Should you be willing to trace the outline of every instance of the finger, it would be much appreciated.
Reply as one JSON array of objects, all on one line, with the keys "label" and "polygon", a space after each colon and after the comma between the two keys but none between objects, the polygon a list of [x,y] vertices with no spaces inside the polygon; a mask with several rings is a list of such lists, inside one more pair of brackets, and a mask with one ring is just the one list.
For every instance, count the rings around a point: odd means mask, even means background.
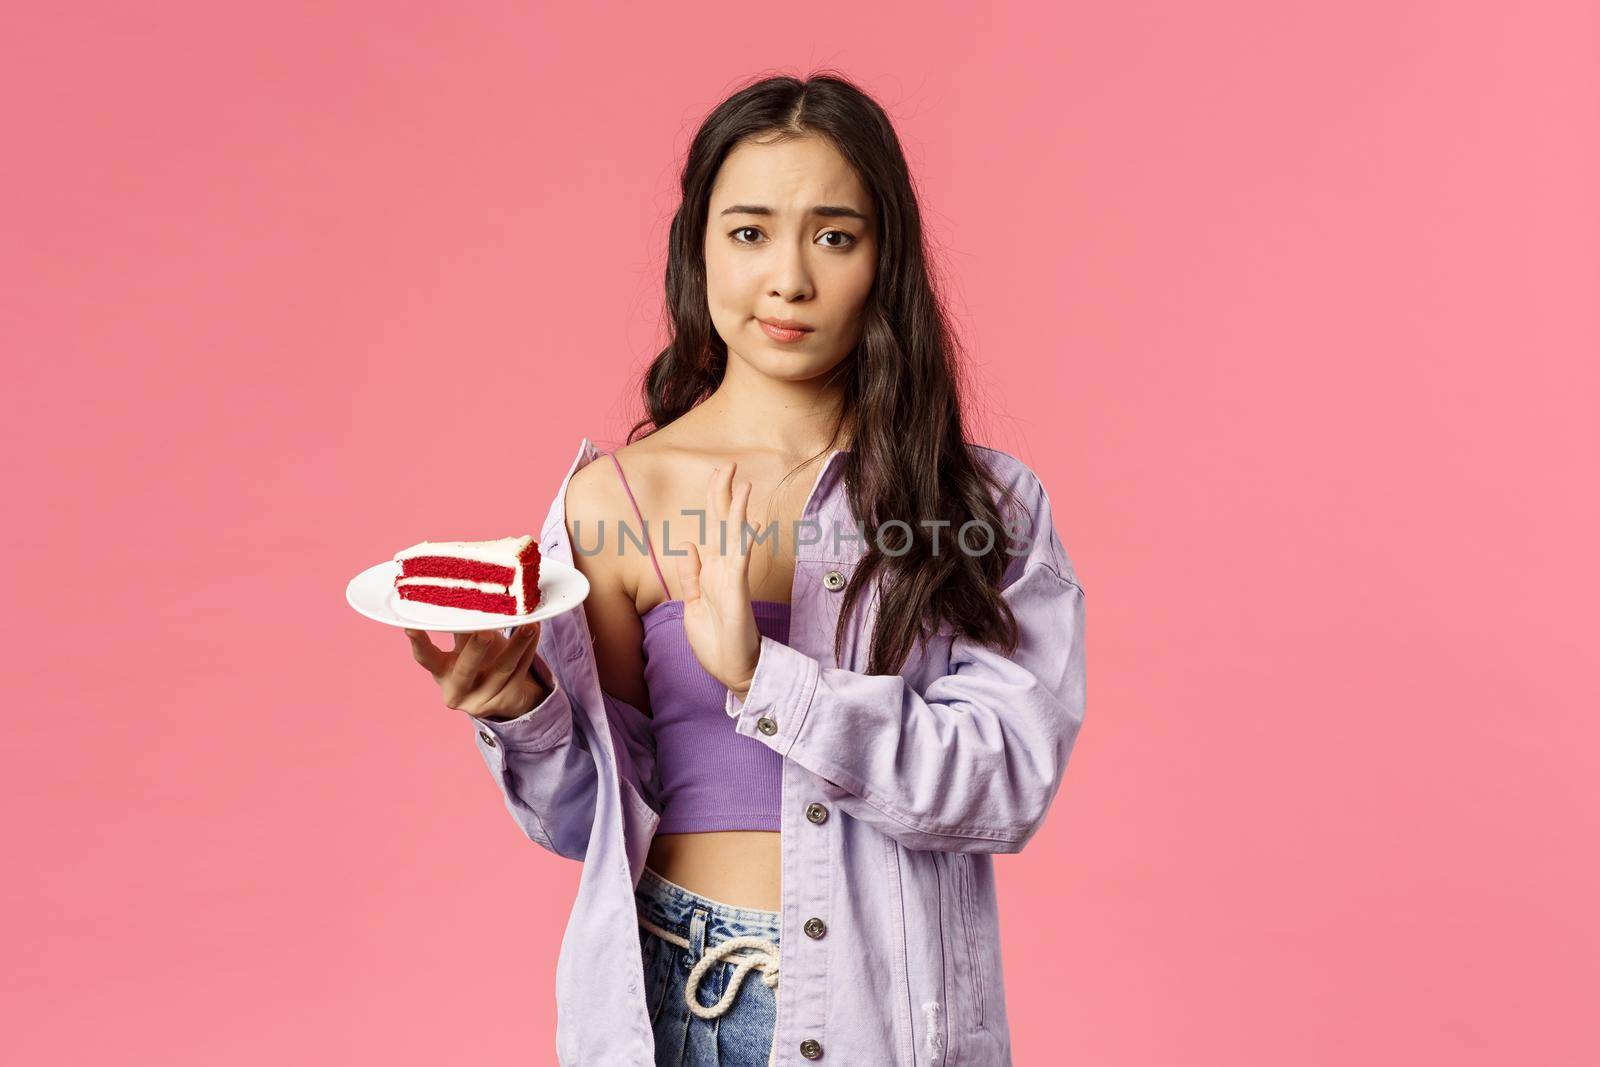
[{"label": "finger", "polygon": [[[523,714],[528,710],[524,678],[537,655],[537,623],[531,628],[525,628],[513,636],[512,645],[526,641],[502,680],[498,667],[492,678],[486,678],[477,690],[468,696],[462,708],[475,716],[490,715],[500,718]],[[554,675],[546,665],[545,677],[553,679]],[[509,650],[504,660],[511,662]]]},{"label": "finger", "polygon": [[448,666],[449,656],[442,650],[435,646],[425,631],[406,629],[405,632],[410,642],[414,658],[437,679]]},{"label": "finger", "polygon": [[[520,684],[522,680],[526,677],[537,654],[538,641],[535,639],[527,644],[518,658],[513,670],[501,690],[510,689]],[[547,673],[546,677],[553,678],[553,674]]]},{"label": "finger", "polygon": [[730,461],[721,474],[717,490],[719,513],[725,522],[728,520],[731,506],[732,490],[736,466],[736,462]]},{"label": "finger", "polygon": [[483,631],[467,635],[464,640],[458,635],[458,651],[454,663],[443,684],[444,694],[447,703],[455,703],[469,694],[477,687],[477,680],[484,661],[496,641],[492,632]]},{"label": "finger", "polygon": [[734,493],[730,508],[730,524],[734,533],[736,574],[742,579],[748,577],[751,554],[745,531],[749,500],[753,490],[751,482],[743,482]]},{"label": "finger", "polygon": [[517,677],[518,662],[526,651],[537,644],[538,623],[516,631],[498,652],[477,687],[487,695],[492,696],[504,688],[509,681]]},{"label": "finger", "polygon": [[681,554],[678,558],[677,569],[685,604],[700,597],[700,562],[697,549],[693,542],[685,541],[679,546]]}]

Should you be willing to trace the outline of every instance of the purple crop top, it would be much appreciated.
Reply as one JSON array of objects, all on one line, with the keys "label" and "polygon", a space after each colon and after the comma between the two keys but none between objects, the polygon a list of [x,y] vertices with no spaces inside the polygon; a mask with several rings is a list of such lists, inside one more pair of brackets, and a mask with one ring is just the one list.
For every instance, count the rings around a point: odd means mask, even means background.
[{"label": "purple crop top", "polygon": [[[780,830],[781,756],[760,741],[738,734],[724,708],[728,690],[705,671],[690,648],[683,625],[683,601],[670,599],[643,613],[644,676],[650,700],[663,811],[657,834],[722,830]],[[758,632],[786,645],[789,637],[790,604],[754,599],[752,605]],[[646,525],[614,452],[609,454],[642,526]],[[644,541],[664,590],[671,595],[645,528]]]}]

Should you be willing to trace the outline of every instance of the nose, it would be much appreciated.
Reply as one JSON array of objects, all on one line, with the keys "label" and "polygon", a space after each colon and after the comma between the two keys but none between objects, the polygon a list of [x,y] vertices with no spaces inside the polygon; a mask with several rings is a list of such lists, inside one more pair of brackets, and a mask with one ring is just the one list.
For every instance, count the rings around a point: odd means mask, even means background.
[{"label": "nose", "polygon": [[791,244],[775,243],[770,268],[769,295],[787,301],[810,299],[814,294],[814,286],[805,251],[798,242]]}]

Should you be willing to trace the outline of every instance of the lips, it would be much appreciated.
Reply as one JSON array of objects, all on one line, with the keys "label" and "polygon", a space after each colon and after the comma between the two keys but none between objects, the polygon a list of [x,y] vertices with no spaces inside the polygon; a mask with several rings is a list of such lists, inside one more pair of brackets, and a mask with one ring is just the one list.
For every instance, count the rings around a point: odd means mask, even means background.
[{"label": "lips", "polygon": [[782,342],[793,342],[801,339],[813,332],[812,328],[800,326],[796,323],[793,327],[783,323],[793,323],[795,320],[772,320],[758,319],[758,323],[766,334],[774,340]]}]

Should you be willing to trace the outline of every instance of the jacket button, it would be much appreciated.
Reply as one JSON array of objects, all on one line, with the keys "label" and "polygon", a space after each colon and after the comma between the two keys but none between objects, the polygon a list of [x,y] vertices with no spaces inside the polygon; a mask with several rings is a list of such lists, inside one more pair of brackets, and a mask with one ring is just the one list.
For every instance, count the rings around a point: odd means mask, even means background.
[{"label": "jacket button", "polygon": [[823,577],[823,583],[826,588],[831,591],[836,591],[841,588],[846,584],[844,575],[839,570],[829,570]]},{"label": "jacket button", "polygon": [[486,730],[480,730],[479,738],[489,747],[496,747],[497,743],[494,736]]},{"label": "jacket button", "polygon": [[826,821],[828,814],[828,809],[822,803],[812,802],[806,809],[806,816],[808,820],[816,824],[820,824]]},{"label": "jacket button", "polygon": [[756,724],[759,731],[764,734],[771,735],[775,733],[778,728],[776,722],[770,717],[763,716],[758,719]]},{"label": "jacket button", "polygon": [[810,937],[814,939],[820,939],[826,932],[826,928],[821,918],[813,917],[806,921],[803,928],[805,933]]},{"label": "jacket button", "polygon": [[803,1057],[813,1060],[820,1059],[822,1055],[822,1047],[819,1042],[813,1039],[806,1039],[800,1043],[800,1052]]}]

